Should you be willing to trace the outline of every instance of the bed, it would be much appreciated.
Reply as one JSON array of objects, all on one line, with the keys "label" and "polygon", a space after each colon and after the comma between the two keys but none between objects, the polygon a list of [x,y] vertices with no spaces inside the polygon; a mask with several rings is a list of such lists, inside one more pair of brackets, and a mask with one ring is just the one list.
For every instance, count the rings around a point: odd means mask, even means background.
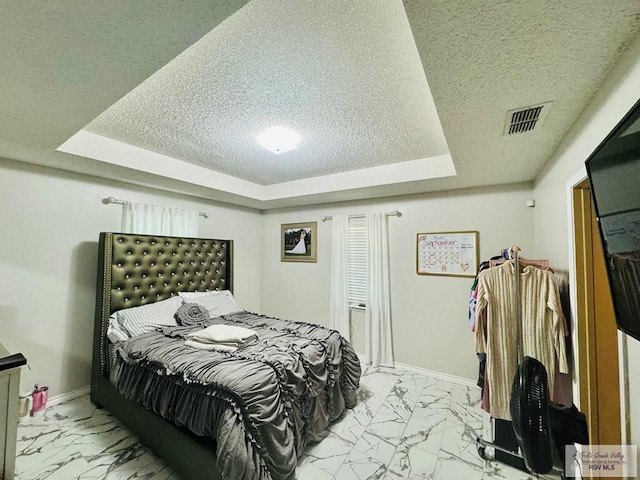
[{"label": "bed", "polygon": [[295,462],[308,444],[319,441],[327,435],[329,426],[340,419],[354,405],[360,376],[360,365],[353,349],[337,332],[304,322],[291,322],[244,311],[226,313],[212,319],[213,323],[250,328],[257,333],[257,341],[234,352],[206,351],[188,347],[184,340],[204,326],[171,326],[157,327],[122,342],[112,343],[107,335],[109,317],[116,312],[146,310],[170,303],[189,292],[205,292],[209,296],[233,289],[233,240],[167,237],[103,232],[100,236],[91,395],[91,402],[106,409],[186,479],[245,478],[287,480],[295,478]]}]

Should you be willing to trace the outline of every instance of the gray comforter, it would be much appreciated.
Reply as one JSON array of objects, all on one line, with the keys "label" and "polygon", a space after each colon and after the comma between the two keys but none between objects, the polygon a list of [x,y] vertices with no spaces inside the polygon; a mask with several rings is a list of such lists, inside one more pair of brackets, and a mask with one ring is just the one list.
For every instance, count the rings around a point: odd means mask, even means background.
[{"label": "gray comforter", "polygon": [[214,319],[213,323],[224,323],[252,329],[258,333],[258,341],[233,353],[201,350],[184,345],[184,336],[203,327],[175,327],[145,334],[129,339],[118,348],[111,379],[120,393],[180,426],[185,427],[197,435],[216,439],[217,464],[223,479],[294,479],[296,462],[308,444],[323,439],[328,433],[328,427],[344,415],[346,408],[354,407],[361,371],[359,361],[350,344],[335,331],[310,324],[275,319],[246,312],[239,312]]}]

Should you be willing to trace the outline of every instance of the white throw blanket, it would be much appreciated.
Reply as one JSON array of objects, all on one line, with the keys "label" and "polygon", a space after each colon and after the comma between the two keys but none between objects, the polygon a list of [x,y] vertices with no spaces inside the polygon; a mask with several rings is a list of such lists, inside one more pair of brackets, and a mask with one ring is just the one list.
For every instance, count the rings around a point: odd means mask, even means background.
[{"label": "white throw blanket", "polygon": [[215,324],[201,330],[188,334],[184,345],[202,349],[226,351],[234,351],[239,348],[243,347],[257,340],[257,333],[252,330],[231,325]]}]

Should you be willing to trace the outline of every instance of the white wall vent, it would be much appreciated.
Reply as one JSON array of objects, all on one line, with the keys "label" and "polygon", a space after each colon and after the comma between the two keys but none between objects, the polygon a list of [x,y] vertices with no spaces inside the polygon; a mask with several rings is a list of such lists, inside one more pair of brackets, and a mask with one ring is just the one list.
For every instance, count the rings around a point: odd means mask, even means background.
[{"label": "white wall vent", "polygon": [[550,108],[551,102],[550,102],[540,104],[512,110],[507,112],[504,135],[510,135],[520,133],[528,132],[540,127],[546,117]]}]

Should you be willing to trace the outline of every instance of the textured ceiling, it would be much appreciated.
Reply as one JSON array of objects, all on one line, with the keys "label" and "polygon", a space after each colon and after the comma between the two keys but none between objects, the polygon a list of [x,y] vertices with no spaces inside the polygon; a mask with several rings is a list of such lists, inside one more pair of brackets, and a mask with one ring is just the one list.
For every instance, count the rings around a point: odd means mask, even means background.
[{"label": "textured ceiling", "polygon": [[[401,2],[324,0],[319,2],[254,0],[154,75],[87,126],[88,131],[263,185],[278,183],[445,154],[448,150],[407,19]],[[255,141],[261,131],[270,126],[285,126],[298,132],[302,138],[297,150],[277,155],[264,149]]]},{"label": "textured ceiling", "polygon": [[[175,9],[151,0],[112,4],[99,1],[45,2],[4,2],[0,25],[0,111],[0,156],[260,208],[270,208],[533,180],[637,32],[640,24],[640,3],[636,0],[525,1],[445,0],[332,1],[256,0],[250,1],[197,1],[175,4]],[[533,132],[507,137],[502,134],[507,110],[552,101],[546,121]],[[295,128],[303,138],[298,150],[275,156],[258,146],[254,139],[263,128],[276,124]],[[85,146],[74,154],[55,150],[80,131]]]},{"label": "textured ceiling", "polygon": [[[557,147],[560,141],[590,100],[622,52],[637,33],[640,20],[640,2],[636,0],[599,1],[581,0],[568,2],[546,1],[470,1],[464,9],[456,0],[442,0],[426,2],[419,0],[405,0],[405,6],[458,173],[462,177],[473,175],[484,184],[532,180]],[[529,133],[510,136],[502,135],[507,110],[553,101],[542,128]]]}]

